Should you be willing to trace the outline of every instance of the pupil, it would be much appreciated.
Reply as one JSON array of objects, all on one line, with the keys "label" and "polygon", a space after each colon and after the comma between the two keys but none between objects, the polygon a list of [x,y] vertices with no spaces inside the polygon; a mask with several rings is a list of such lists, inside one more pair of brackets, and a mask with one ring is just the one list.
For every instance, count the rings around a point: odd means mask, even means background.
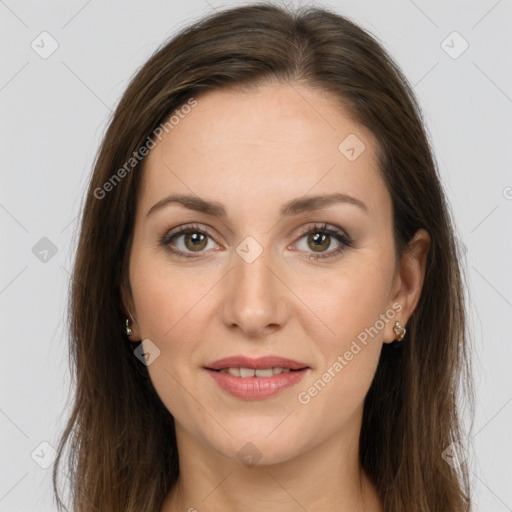
[{"label": "pupil", "polygon": [[204,235],[197,233],[192,233],[187,236],[188,241],[192,243],[192,247],[195,248],[201,248],[204,244],[204,239],[205,239]]},{"label": "pupil", "polygon": [[326,249],[329,244],[327,241],[327,246],[326,247],[325,240],[330,236],[323,234],[317,233],[313,235],[314,248],[322,248]]}]

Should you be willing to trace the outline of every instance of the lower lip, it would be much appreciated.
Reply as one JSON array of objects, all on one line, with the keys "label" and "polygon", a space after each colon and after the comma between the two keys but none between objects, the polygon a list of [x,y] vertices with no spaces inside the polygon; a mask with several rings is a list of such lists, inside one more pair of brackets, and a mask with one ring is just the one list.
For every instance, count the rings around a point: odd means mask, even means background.
[{"label": "lower lip", "polygon": [[293,371],[286,373],[276,374],[270,377],[248,377],[246,378],[233,376],[227,373],[206,369],[206,370],[223,390],[236,397],[249,400],[254,400],[263,399],[277,394],[285,389],[297,384],[305,375],[309,368]]}]

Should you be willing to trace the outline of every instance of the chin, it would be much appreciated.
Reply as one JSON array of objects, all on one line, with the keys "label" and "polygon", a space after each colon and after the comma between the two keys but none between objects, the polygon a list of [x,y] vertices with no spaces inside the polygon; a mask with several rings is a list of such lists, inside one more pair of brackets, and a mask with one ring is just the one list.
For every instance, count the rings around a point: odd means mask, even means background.
[{"label": "chin", "polygon": [[209,440],[212,447],[226,457],[238,463],[241,463],[249,467],[255,465],[272,465],[282,463],[290,460],[302,453],[301,444],[304,440],[299,436],[283,430],[280,435],[275,432],[269,434],[275,427],[276,423],[273,423],[274,426],[265,432],[257,431],[249,427],[243,431],[243,435],[233,435],[233,438],[228,439],[224,438],[222,444],[216,444],[214,440]]}]

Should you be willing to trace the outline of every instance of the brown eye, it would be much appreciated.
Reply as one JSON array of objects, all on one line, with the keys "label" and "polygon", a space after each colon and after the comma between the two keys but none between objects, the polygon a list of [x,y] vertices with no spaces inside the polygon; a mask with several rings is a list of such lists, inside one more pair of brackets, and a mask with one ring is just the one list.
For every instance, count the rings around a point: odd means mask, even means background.
[{"label": "brown eye", "polygon": [[198,257],[202,252],[207,253],[208,243],[211,242],[215,249],[215,244],[212,237],[207,229],[202,227],[197,227],[194,225],[186,225],[172,230],[162,237],[159,243],[174,255],[183,258],[192,258],[196,256],[192,253],[197,253]]},{"label": "brown eye", "polygon": [[184,238],[184,241],[186,248],[192,251],[200,251],[206,247],[207,243],[207,236],[201,233],[189,233],[183,234]]},{"label": "brown eye", "polygon": [[308,236],[308,243],[309,247],[313,249],[316,252],[322,252],[328,249],[330,245],[331,241],[330,235],[320,234],[321,233],[317,233]]},{"label": "brown eye", "polygon": [[296,242],[298,249],[302,252],[306,253],[308,259],[314,259],[318,260],[325,259],[337,256],[349,248],[353,247],[353,242],[346,232],[334,226],[330,227],[326,224],[312,226],[303,233],[298,242]]}]

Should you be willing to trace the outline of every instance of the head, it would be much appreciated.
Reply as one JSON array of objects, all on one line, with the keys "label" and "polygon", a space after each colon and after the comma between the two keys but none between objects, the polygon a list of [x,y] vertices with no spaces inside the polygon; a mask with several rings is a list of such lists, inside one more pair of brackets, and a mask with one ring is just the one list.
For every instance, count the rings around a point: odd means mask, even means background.
[{"label": "head", "polygon": [[[386,510],[467,510],[467,475],[450,468],[441,454],[460,435],[456,404],[459,376],[467,367],[463,292],[452,224],[417,102],[401,71],[374,38],[347,19],[328,10],[312,8],[294,12],[263,4],[223,11],[180,32],[152,56],[131,81],[111,121],[97,159],[84,206],[71,295],[72,352],[77,372],[77,398],[65,437],[75,430],[79,441],[75,489],[77,500],[103,509],[142,506],[155,512],[179,475],[176,434],[194,436],[206,449],[235,460],[248,441],[256,445],[263,465],[294,459],[340,432],[357,432],[360,465],[377,487]],[[207,370],[213,361],[240,353],[250,357],[274,355],[298,360],[307,368],[300,384],[264,400],[242,400],[219,391]],[[133,353],[143,339],[140,350],[150,354],[152,364],[144,364]],[[405,339],[396,345],[395,320],[407,328]],[[128,485],[111,485],[106,496],[102,484],[108,478]],[[131,318],[131,337],[123,335],[124,319]],[[268,435],[288,415],[286,426]]]}]

